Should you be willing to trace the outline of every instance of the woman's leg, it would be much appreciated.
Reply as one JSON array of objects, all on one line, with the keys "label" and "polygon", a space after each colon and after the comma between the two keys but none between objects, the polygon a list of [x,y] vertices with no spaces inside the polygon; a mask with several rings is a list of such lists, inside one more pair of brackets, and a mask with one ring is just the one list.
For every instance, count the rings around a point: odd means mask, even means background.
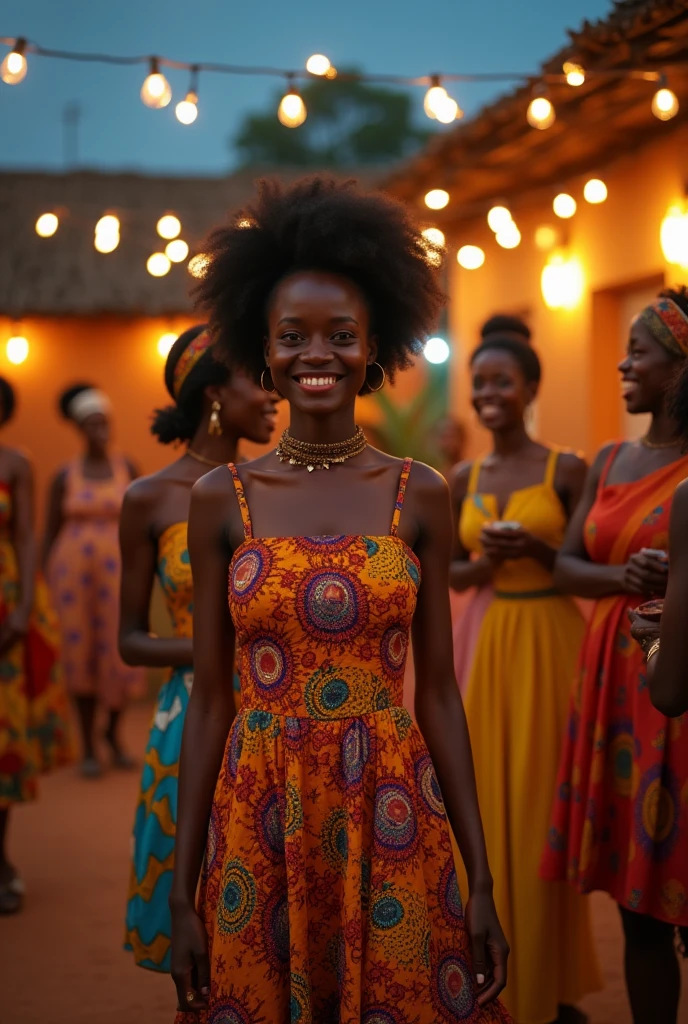
[{"label": "woman's leg", "polygon": [[82,743],[83,757],[81,769],[83,775],[87,777],[95,777],[101,774],[101,769],[96,757],[95,746],[95,722],[97,703],[95,696],[80,696],[75,698]]},{"label": "woman's leg", "polygon": [[9,817],[9,808],[0,808],[0,914],[8,914],[15,913],[22,908],[22,886],[15,869],[8,860],[6,842]]},{"label": "woman's leg", "polygon": [[624,907],[620,907],[625,939],[625,978],[634,1024],[676,1024],[680,994],[680,970],[674,943],[674,927],[653,917],[633,912]]}]

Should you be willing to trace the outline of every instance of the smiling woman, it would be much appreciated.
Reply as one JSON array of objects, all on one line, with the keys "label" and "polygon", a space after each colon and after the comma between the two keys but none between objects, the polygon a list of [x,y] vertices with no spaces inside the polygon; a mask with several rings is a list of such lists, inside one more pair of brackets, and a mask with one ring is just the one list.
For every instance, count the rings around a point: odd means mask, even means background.
[{"label": "smiling woman", "polygon": [[[221,229],[210,239],[211,268],[198,289],[227,358],[288,399],[291,425],[278,450],[240,467],[214,470],[194,487],[189,533],[195,592],[194,645],[195,681],[186,719],[181,760],[178,840],[172,896],[173,924],[172,965],[181,1016],[208,1010],[208,1020],[331,1021],[502,1022],[508,1017],[495,998],[505,983],[508,950],[494,908],[464,714],[452,667],[451,625],[446,580],[452,524],[446,484],[430,467],[391,458],[367,446],[354,421],[356,398],[405,366],[433,327],[442,297],[419,230],[399,204],[348,185],[315,178],[286,190],[263,183],[257,202],[239,217],[253,226]],[[418,729],[402,705],[404,670],[413,627]],[[454,867],[450,823],[469,871],[469,906],[465,921]],[[234,718],[229,683],[235,646],[242,687],[242,711]]]}]

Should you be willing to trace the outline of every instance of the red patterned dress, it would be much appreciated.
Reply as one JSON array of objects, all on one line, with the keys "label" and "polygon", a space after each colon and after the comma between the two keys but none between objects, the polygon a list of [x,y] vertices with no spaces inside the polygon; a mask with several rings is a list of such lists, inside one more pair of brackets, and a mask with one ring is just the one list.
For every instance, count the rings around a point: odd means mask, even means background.
[{"label": "red patterned dress", "polygon": [[[478,1007],[447,819],[433,766],[423,739],[402,704],[403,676],[420,575],[418,559],[397,534],[410,462],[405,462],[390,535],[254,538],[241,481],[231,466],[246,533],[229,566],[229,602],[236,633],[243,706],[230,732],[212,809],[199,906],[207,928],[211,966],[211,993],[207,1024],[442,1024],[509,1021],[501,1003]],[[198,1018],[180,1013],[178,1024]]]},{"label": "red patterned dress", "polygon": [[[552,880],[567,878],[582,891],[605,890],[622,906],[676,925],[688,925],[688,716],[669,720],[651,705],[646,681],[644,655],[631,638],[627,610],[640,604],[639,596],[622,594],[597,600],[580,655],[577,686],[572,703],[568,734],[561,764],[549,843],[543,862],[543,876]],[[620,446],[611,453],[600,480],[597,497],[585,524],[585,544],[592,562],[621,565],[643,547],[668,550],[668,529],[673,490],[688,474],[688,459],[682,458],[636,482],[606,485],[606,478]]]}]

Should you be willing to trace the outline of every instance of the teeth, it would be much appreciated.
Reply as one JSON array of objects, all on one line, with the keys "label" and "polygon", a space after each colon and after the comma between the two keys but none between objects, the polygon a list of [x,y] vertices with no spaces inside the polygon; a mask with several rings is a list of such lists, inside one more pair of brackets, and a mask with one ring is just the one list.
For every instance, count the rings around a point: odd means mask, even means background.
[{"label": "teeth", "polygon": [[309,386],[330,386],[335,384],[337,379],[336,377],[299,377],[299,383]]}]

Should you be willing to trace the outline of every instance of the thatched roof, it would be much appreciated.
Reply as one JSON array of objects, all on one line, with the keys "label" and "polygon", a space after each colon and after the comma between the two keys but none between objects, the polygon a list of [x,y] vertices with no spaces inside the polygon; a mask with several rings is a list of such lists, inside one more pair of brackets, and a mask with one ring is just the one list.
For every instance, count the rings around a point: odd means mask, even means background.
[{"label": "thatched roof", "polygon": [[[384,187],[398,197],[420,208],[426,191],[444,187],[453,197],[448,208],[432,218],[441,225],[472,218],[483,211],[489,202],[557,185],[574,176],[605,165],[614,158],[667,133],[688,119],[688,0],[617,0],[609,16],[595,23],[585,22],[579,31],[569,31],[571,43],[544,64],[538,77],[483,109],[474,119],[435,139],[417,156],[404,164],[385,180]],[[565,83],[549,85],[549,93],[558,116],[553,126],[542,132],[530,127],[525,118],[533,87],[547,74],[561,74],[564,61],[575,61],[589,70],[594,68],[620,72],[608,77],[588,77],[584,85],[575,89]],[[621,74],[625,69],[641,67],[649,72],[669,65],[678,65],[669,72],[669,84],[681,102],[679,113],[671,122],[659,122],[651,112],[651,101],[657,83]]]}]

